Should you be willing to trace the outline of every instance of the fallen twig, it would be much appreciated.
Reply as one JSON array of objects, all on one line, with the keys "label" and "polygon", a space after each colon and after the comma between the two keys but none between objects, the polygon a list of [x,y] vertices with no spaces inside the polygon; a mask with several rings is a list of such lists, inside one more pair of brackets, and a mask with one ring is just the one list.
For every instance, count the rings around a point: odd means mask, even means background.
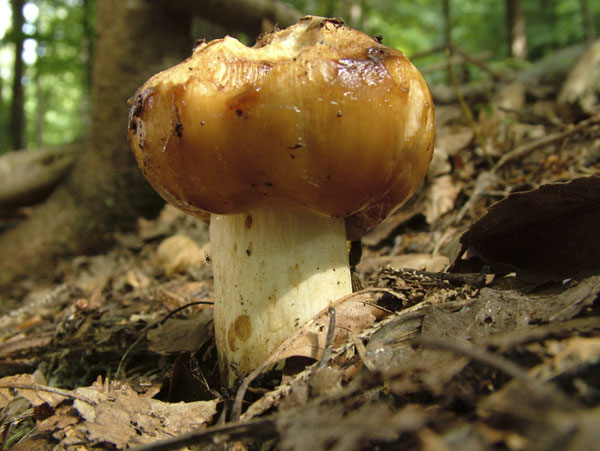
[{"label": "fallen twig", "polygon": [[336,312],[335,307],[331,306],[327,309],[330,316],[330,320],[326,340],[326,345],[324,353],[319,364],[319,368],[324,368],[328,366],[330,360],[332,348],[332,344],[334,337],[335,333],[336,321]]},{"label": "fallen twig", "polygon": [[535,341],[540,341],[550,336],[554,338],[568,336],[574,333],[582,334],[600,330],[600,317],[596,316],[589,317],[577,318],[571,320],[560,322],[552,322],[542,325],[537,325],[518,329],[509,333],[501,333],[492,335],[483,342],[487,345],[504,351],[523,344]]},{"label": "fallen twig", "polygon": [[545,136],[539,139],[521,145],[506,153],[488,170],[480,173],[475,182],[475,186],[469,198],[465,203],[454,219],[454,223],[458,224],[466,214],[481,197],[484,191],[492,185],[493,181],[497,178],[496,174],[500,168],[508,162],[514,160],[521,158],[538,149],[555,143],[563,140],[592,126],[600,123],[600,115],[596,115],[573,126],[564,131]]},{"label": "fallen twig", "polygon": [[493,173],[509,161],[520,158],[542,147],[558,142],[587,128],[593,125],[600,123],[600,114],[580,122],[564,131],[545,136],[537,140],[519,146],[503,155],[489,171]]},{"label": "fallen twig", "polygon": [[96,405],[96,402],[84,396],[78,394],[72,391],[63,389],[35,384],[22,383],[0,382],[0,388],[19,389],[23,390],[40,391],[62,396],[67,398],[79,400],[88,404],[92,405]]},{"label": "fallen twig", "polygon": [[493,163],[484,139],[470,109],[465,100],[464,96],[457,80],[453,65],[451,63],[451,51],[449,47],[446,51],[447,67],[450,79],[455,89],[460,106],[467,121],[474,134],[476,140],[483,152],[489,166],[492,166]]},{"label": "fallen twig", "polygon": [[485,364],[503,372],[526,386],[530,393],[540,399],[552,399],[556,401],[565,408],[570,408],[574,409],[579,407],[576,402],[569,398],[559,389],[551,383],[538,380],[531,377],[523,368],[511,361],[497,354],[492,353],[482,348],[454,341],[431,338],[420,337],[414,341],[421,345],[451,352],[456,354],[461,355]]},{"label": "fallen twig", "polygon": [[[246,376],[237,391],[234,403],[232,407],[231,418],[232,421],[238,421],[241,416],[242,405],[245,394],[250,384],[267,368],[276,363],[283,350],[290,346],[298,337],[303,332],[303,328],[296,331],[281,344],[271,355],[268,359]],[[350,294],[340,299],[334,303],[332,307],[356,296],[371,293],[386,293],[394,295],[396,294],[391,290],[383,288],[370,288]]]},{"label": "fallen twig", "polygon": [[204,301],[198,301],[185,304],[168,313],[166,316],[159,320],[146,326],[142,331],[140,335],[127,349],[123,354],[119,362],[116,372],[116,376],[124,378],[127,376],[123,373],[123,367],[125,363],[127,358],[132,350],[146,337],[147,332],[155,327],[159,326],[163,324],[171,317],[177,313],[189,307],[197,305],[214,305],[214,302]]},{"label": "fallen twig", "polygon": [[[244,414],[239,417],[242,421],[247,421],[264,412],[266,406],[270,406],[277,400],[282,398],[288,394],[292,388],[292,386],[302,380],[307,380],[313,370],[318,364],[317,362],[296,375],[290,380],[264,395],[264,397],[252,404]],[[398,320],[399,318],[412,316],[431,307],[431,303],[425,301],[398,312],[385,318],[368,329],[355,336],[358,340],[364,340],[369,339],[378,331],[392,321]],[[351,347],[355,346],[354,339],[350,335],[350,339],[340,346],[334,349],[332,355],[333,359],[347,352]],[[345,387],[339,396],[352,392],[356,388],[349,387]],[[391,290],[377,288],[373,288],[372,290],[388,293],[395,293]],[[238,406],[234,405],[232,416],[234,416],[237,409],[241,410],[241,399]],[[452,304],[459,304],[464,307],[463,303],[452,302]],[[268,402],[264,402],[265,398],[268,398]],[[238,390],[238,396],[242,396]]]},{"label": "fallen twig", "polygon": [[206,443],[220,443],[226,440],[233,440],[245,437],[252,437],[258,439],[265,439],[270,438],[277,434],[276,423],[274,419],[266,418],[240,423],[229,423],[224,425],[214,426],[201,430],[189,432],[178,436],[133,448],[134,451],[166,451],[180,449],[188,446]]}]

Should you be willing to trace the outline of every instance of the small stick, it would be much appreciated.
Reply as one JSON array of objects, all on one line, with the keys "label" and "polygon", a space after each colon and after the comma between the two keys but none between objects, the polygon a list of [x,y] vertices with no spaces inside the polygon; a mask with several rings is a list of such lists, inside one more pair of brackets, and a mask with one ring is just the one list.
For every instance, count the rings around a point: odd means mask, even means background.
[{"label": "small stick", "polygon": [[50,393],[68,398],[79,400],[88,404],[92,405],[96,405],[96,402],[88,398],[68,390],[67,390],[35,384],[21,383],[12,383],[0,382],[0,388],[5,388],[26,390],[47,392]]},{"label": "small stick", "polygon": [[336,309],[331,305],[328,309],[328,311],[330,318],[326,340],[326,346],[321,360],[319,364],[319,368],[324,368],[328,366],[331,355],[332,349],[332,344],[334,337],[335,333],[336,321]]},{"label": "small stick", "polygon": [[212,444],[217,444],[222,442],[219,436],[223,436],[231,440],[244,437],[251,437],[267,439],[276,435],[277,431],[275,420],[268,418],[253,420],[247,422],[215,426],[182,434],[172,438],[162,440],[149,444],[135,447],[133,451],[167,451],[180,449],[190,446],[208,442]]},{"label": "small stick", "polygon": [[[214,302],[204,301],[198,301],[183,305],[170,312],[164,317],[160,320],[146,326],[142,331],[140,335],[127,349],[122,356],[119,362],[116,372],[116,376],[119,377],[120,376],[124,378],[126,374],[122,374],[124,364],[131,351],[145,338],[148,331],[153,328],[163,324],[171,317],[177,313],[191,306],[198,305],[214,305]],[[165,289],[163,292],[168,293]]]},{"label": "small stick", "polygon": [[469,125],[473,132],[477,142],[482,149],[487,162],[490,167],[494,164],[489,153],[484,139],[475,121],[472,113],[467,104],[459,85],[451,60],[451,52],[449,47],[446,51],[447,66],[451,81],[456,91],[459,103]]},{"label": "small stick", "polygon": [[[297,330],[290,336],[273,352],[269,358],[247,375],[238,389],[231,412],[231,421],[238,421],[241,416],[242,405],[245,394],[250,384],[267,368],[276,362],[282,350],[290,346],[303,330],[303,327]],[[398,296],[393,290],[382,288],[370,288],[350,294],[341,298],[334,302],[334,306],[356,296],[368,293],[386,293]]]},{"label": "small stick", "polygon": [[455,44],[451,44],[451,49],[456,52],[460,54],[466,61],[478,67],[482,70],[490,75],[495,79],[498,79],[505,82],[510,79],[503,73],[494,71],[480,59],[470,55],[463,49],[459,46]]},{"label": "small stick", "polygon": [[351,329],[347,329],[350,335],[355,347],[357,352],[365,367],[370,371],[375,371],[376,368],[368,357],[366,347],[362,341]]},{"label": "small stick", "polygon": [[484,349],[454,341],[442,340],[441,339],[420,337],[414,341],[424,346],[443,350],[467,357],[485,364],[497,369],[517,380],[528,388],[531,394],[535,396],[539,399],[552,399],[563,405],[570,407],[578,406],[568,398],[555,385],[532,378],[523,368],[511,361],[499,355],[491,353]]},{"label": "small stick", "polygon": [[600,115],[596,115],[586,120],[582,121],[576,125],[562,132],[557,133],[545,136],[537,140],[519,146],[502,156],[491,169],[491,172],[495,172],[507,162],[524,156],[540,148],[562,140],[585,129],[590,126],[595,124],[600,123]]},{"label": "small stick", "polygon": [[600,115],[596,115],[575,125],[564,131],[557,133],[545,136],[537,140],[523,144],[506,153],[492,166],[490,170],[480,173],[476,180],[474,189],[466,203],[463,206],[454,220],[455,225],[459,223],[469,210],[478,200],[486,189],[491,185],[495,178],[498,170],[509,161],[524,157],[526,155],[542,147],[561,141],[570,136],[580,132],[591,126],[600,123]]}]

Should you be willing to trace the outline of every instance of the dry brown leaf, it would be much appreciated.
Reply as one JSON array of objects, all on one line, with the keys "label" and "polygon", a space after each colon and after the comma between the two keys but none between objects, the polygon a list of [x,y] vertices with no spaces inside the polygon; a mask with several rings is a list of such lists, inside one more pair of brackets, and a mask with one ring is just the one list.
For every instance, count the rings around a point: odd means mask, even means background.
[{"label": "dry brown leaf", "polygon": [[436,152],[452,156],[464,149],[473,141],[474,135],[472,128],[466,126],[462,126],[454,125],[456,126],[440,127],[436,135]]},{"label": "dry brown leaf", "polygon": [[[426,416],[423,410],[417,407],[410,406],[398,411],[394,412],[387,406],[383,404],[365,404],[357,410],[346,412],[333,408],[317,405],[295,411],[292,415],[281,415],[277,420],[277,424],[281,437],[280,448],[289,451],[311,449],[319,450],[324,449],[335,451],[349,451],[365,449],[370,441],[388,443],[397,441],[403,433],[416,431],[424,425]],[[307,443],[307,434],[311,435]]]},{"label": "dry brown leaf", "polygon": [[127,271],[125,275],[125,283],[135,289],[143,289],[147,288],[151,285],[152,281],[150,277],[149,277],[137,268],[134,268]]},{"label": "dry brown leaf", "polygon": [[158,261],[165,273],[167,277],[171,276],[177,273],[184,272],[189,269],[204,265],[206,261],[207,250],[201,247],[191,238],[185,235],[174,235],[162,241],[157,250],[157,255]]},{"label": "dry brown leaf", "polygon": [[550,359],[532,369],[530,374],[538,379],[546,381],[553,379],[565,374],[574,374],[582,368],[589,367],[596,365],[600,362],[600,337],[587,338],[579,337],[574,337],[563,341],[559,344],[560,350]]},{"label": "dry brown leaf", "polygon": [[[57,394],[41,390],[35,388],[36,386],[35,376],[32,374],[22,374],[20,375],[10,376],[0,379],[0,386],[5,387],[15,387],[13,388],[0,388],[0,409],[4,408],[13,398],[19,396],[27,400],[33,407],[38,406],[46,403],[50,406],[54,407],[67,398]],[[12,393],[13,389],[16,394]]]},{"label": "dry brown leaf", "polygon": [[441,308],[432,308],[425,317],[423,321],[423,335],[440,339],[479,340],[492,335],[518,330],[523,330],[533,324],[569,319],[574,317],[584,308],[594,302],[600,292],[600,276],[592,276],[561,292],[542,296],[530,296],[514,290],[497,290],[489,288],[482,288],[475,302],[455,313],[446,311]]},{"label": "dry brown leaf", "polygon": [[85,293],[92,293],[97,290],[103,291],[110,281],[114,270],[114,260],[110,253],[106,255],[88,256],[80,256],[73,259],[73,264],[76,268],[74,270],[78,273],[74,282],[75,286],[80,289]]},{"label": "dry brown leaf", "polygon": [[[379,308],[372,295],[392,291],[386,289],[373,288],[354,293],[339,299],[308,322],[282,343],[266,361],[248,375],[238,389],[232,411],[232,418],[239,419],[241,415],[242,402],[249,384],[265,369],[286,358],[294,356],[301,356],[316,359],[322,359],[325,350],[330,322],[330,309],[335,310],[336,320],[335,332],[331,345],[335,347],[347,341],[352,334],[358,335],[362,331],[374,324],[377,319],[381,319],[389,314],[387,310]],[[278,399],[278,394],[270,400]],[[264,406],[269,403],[260,403]]]},{"label": "dry brown leaf", "polygon": [[14,364],[18,361],[19,357],[25,355],[29,352],[34,352],[41,348],[44,348],[51,344],[54,335],[54,331],[35,334],[37,335],[26,336],[23,334],[11,337],[11,339],[1,344],[0,345],[0,366],[6,360],[6,364]]},{"label": "dry brown leaf", "polygon": [[401,315],[391,321],[375,333],[367,345],[367,354],[370,366],[381,374],[392,377],[389,387],[392,392],[399,395],[404,395],[426,389],[438,397],[448,382],[467,364],[469,360],[435,350],[414,347],[414,339],[421,334],[423,315],[428,316],[434,307],[429,306],[411,315]]},{"label": "dry brown leaf", "polygon": [[431,272],[438,272],[448,265],[449,261],[448,257],[441,255],[434,255],[422,253],[413,253],[394,256],[386,256],[367,258],[363,259],[357,266],[359,273],[368,275],[380,270],[385,266],[389,266],[396,269],[406,269],[425,270]]},{"label": "dry brown leaf", "polygon": [[128,386],[118,382],[114,382],[107,386],[96,384],[90,387],[77,388],[75,392],[95,402],[95,406],[76,399],[74,406],[84,419],[88,438],[92,443],[108,442],[120,449],[134,445],[146,443],[196,429],[211,421],[216,411],[218,400],[171,404],[140,395]]},{"label": "dry brown leaf", "polygon": [[422,214],[424,208],[425,196],[415,196],[414,198],[384,221],[371,229],[361,239],[362,243],[368,246],[373,247],[379,246],[383,242],[393,237],[395,231],[405,223],[417,215]]},{"label": "dry brown leaf", "polygon": [[212,337],[212,316],[201,313],[189,319],[182,319],[170,318],[164,323],[153,329],[149,330],[147,334],[148,344],[148,349],[159,354],[166,354],[184,352],[193,352],[197,350]]},{"label": "dry brown leaf", "polygon": [[584,53],[579,60],[571,70],[558,96],[558,102],[576,105],[585,112],[590,113],[598,112],[599,109],[598,100],[600,96],[600,82],[597,75],[600,70],[600,39],[597,39]]},{"label": "dry brown leaf", "polygon": [[442,175],[434,179],[428,191],[425,214],[426,220],[428,224],[433,224],[446,213],[454,209],[455,202],[462,188],[462,183],[455,181],[451,175]]},{"label": "dry brown leaf", "polygon": [[177,220],[182,217],[183,213],[175,207],[167,203],[161,212],[158,218],[150,220],[145,218],[139,218],[137,224],[137,228],[139,235],[142,240],[147,241],[171,234]]},{"label": "dry brown leaf", "polygon": [[[558,449],[568,451],[573,451],[597,449],[597,445],[600,440],[600,430],[598,426],[600,419],[600,408],[586,409],[564,396],[562,403],[559,397],[532,397],[531,392],[517,382],[513,380],[481,402],[478,407],[479,415],[483,418],[494,418],[497,423],[510,424],[519,433],[521,443],[528,444],[534,444],[533,449],[542,450]],[[539,370],[534,369],[530,374],[534,373]]]},{"label": "dry brown leaf", "polygon": [[43,420],[39,421],[36,426],[36,430],[42,433],[47,432],[53,435],[54,438],[61,440],[71,433],[71,428],[81,422],[81,419],[71,405],[62,405],[57,407],[53,415]]},{"label": "dry brown leaf", "polygon": [[[502,263],[518,269],[520,274],[536,280],[560,280],[574,276],[577,272],[600,267],[600,235],[597,230],[600,219],[600,176],[581,177],[568,183],[549,184],[532,191],[515,193],[490,207],[488,213],[472,225],[468,231],[461,237],[461,243],[469,258],[478,258],[487,264]],[[454,265],[458,268],[466,262],[458,260]]]},{"label": "dry brown leaf", "polygon": [[[356,334],[366,329],[388,314],[376,305],[373,299],[372,293],[360,292],[341,299],[332,304],[336,313],[336,328],[332,346],[338,346],[350,338],[349,330]],[[330,318],[327,308],[303,326],[295,335],[295,338],[278,349],[269,359],[274,363],[293,356],[307,357],[318,360],[322,357],[326,344],[326,339]]]}]

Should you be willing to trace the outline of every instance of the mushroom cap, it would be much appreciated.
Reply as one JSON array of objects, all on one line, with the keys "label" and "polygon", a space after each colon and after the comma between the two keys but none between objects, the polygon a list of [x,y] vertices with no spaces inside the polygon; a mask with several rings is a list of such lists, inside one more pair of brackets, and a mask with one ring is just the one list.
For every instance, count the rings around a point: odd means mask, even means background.
[{"label": "mushroom cap", "polygon": [[152,77],[137,91],[131,104],[128,133],[139,166],[150,183],[164,199],[185,211],[205,219],[211,214],[236,214],[263,207],[294,206],[323,215],[346,218],[347,238],[356,240],[369,228],[382,220],[411,196],[421,183],[432,157],[435,130],[433,102],[428,87],[418,71],[401,51],[383,45],[369,36],[345,26],[340,20],[308,16],[289,28],[264,35],[250,48],[230,37],[200,44],[185,61]]}]

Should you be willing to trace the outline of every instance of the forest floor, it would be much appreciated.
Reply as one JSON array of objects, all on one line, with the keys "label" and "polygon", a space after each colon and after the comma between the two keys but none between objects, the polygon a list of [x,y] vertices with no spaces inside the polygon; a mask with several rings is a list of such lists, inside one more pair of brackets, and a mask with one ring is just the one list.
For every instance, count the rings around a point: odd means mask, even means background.
[{"label": "forest floor", "polygon": [[[206,225],[168,206],[156,220],[139,219],[136,233],[117,235],[117,245],[100,255],[83,256],[58,262],[53,285],[25,281],[20,306],[0,316],[0,439],[3,449],[163,449],[198,448],[333,450],[386,449],[462,450],[467,449],[596,449],[600,440],[600,205],[600,116],[589,115],[568,119],[555,114],[556,105],[509,85],[469,124],[460,105],[437,105],[437,149],[424,188],[401,210],[362,238],[362,259],[354,271],[363,289],[335,303],[335,336],[326,339],[332,317],[325,311],[274,356],[296,356],[231,390],[220,385],[212,327],[212,276]],[[330,355],[307,359],[301,338],[312,333],[332,348]]]}]

